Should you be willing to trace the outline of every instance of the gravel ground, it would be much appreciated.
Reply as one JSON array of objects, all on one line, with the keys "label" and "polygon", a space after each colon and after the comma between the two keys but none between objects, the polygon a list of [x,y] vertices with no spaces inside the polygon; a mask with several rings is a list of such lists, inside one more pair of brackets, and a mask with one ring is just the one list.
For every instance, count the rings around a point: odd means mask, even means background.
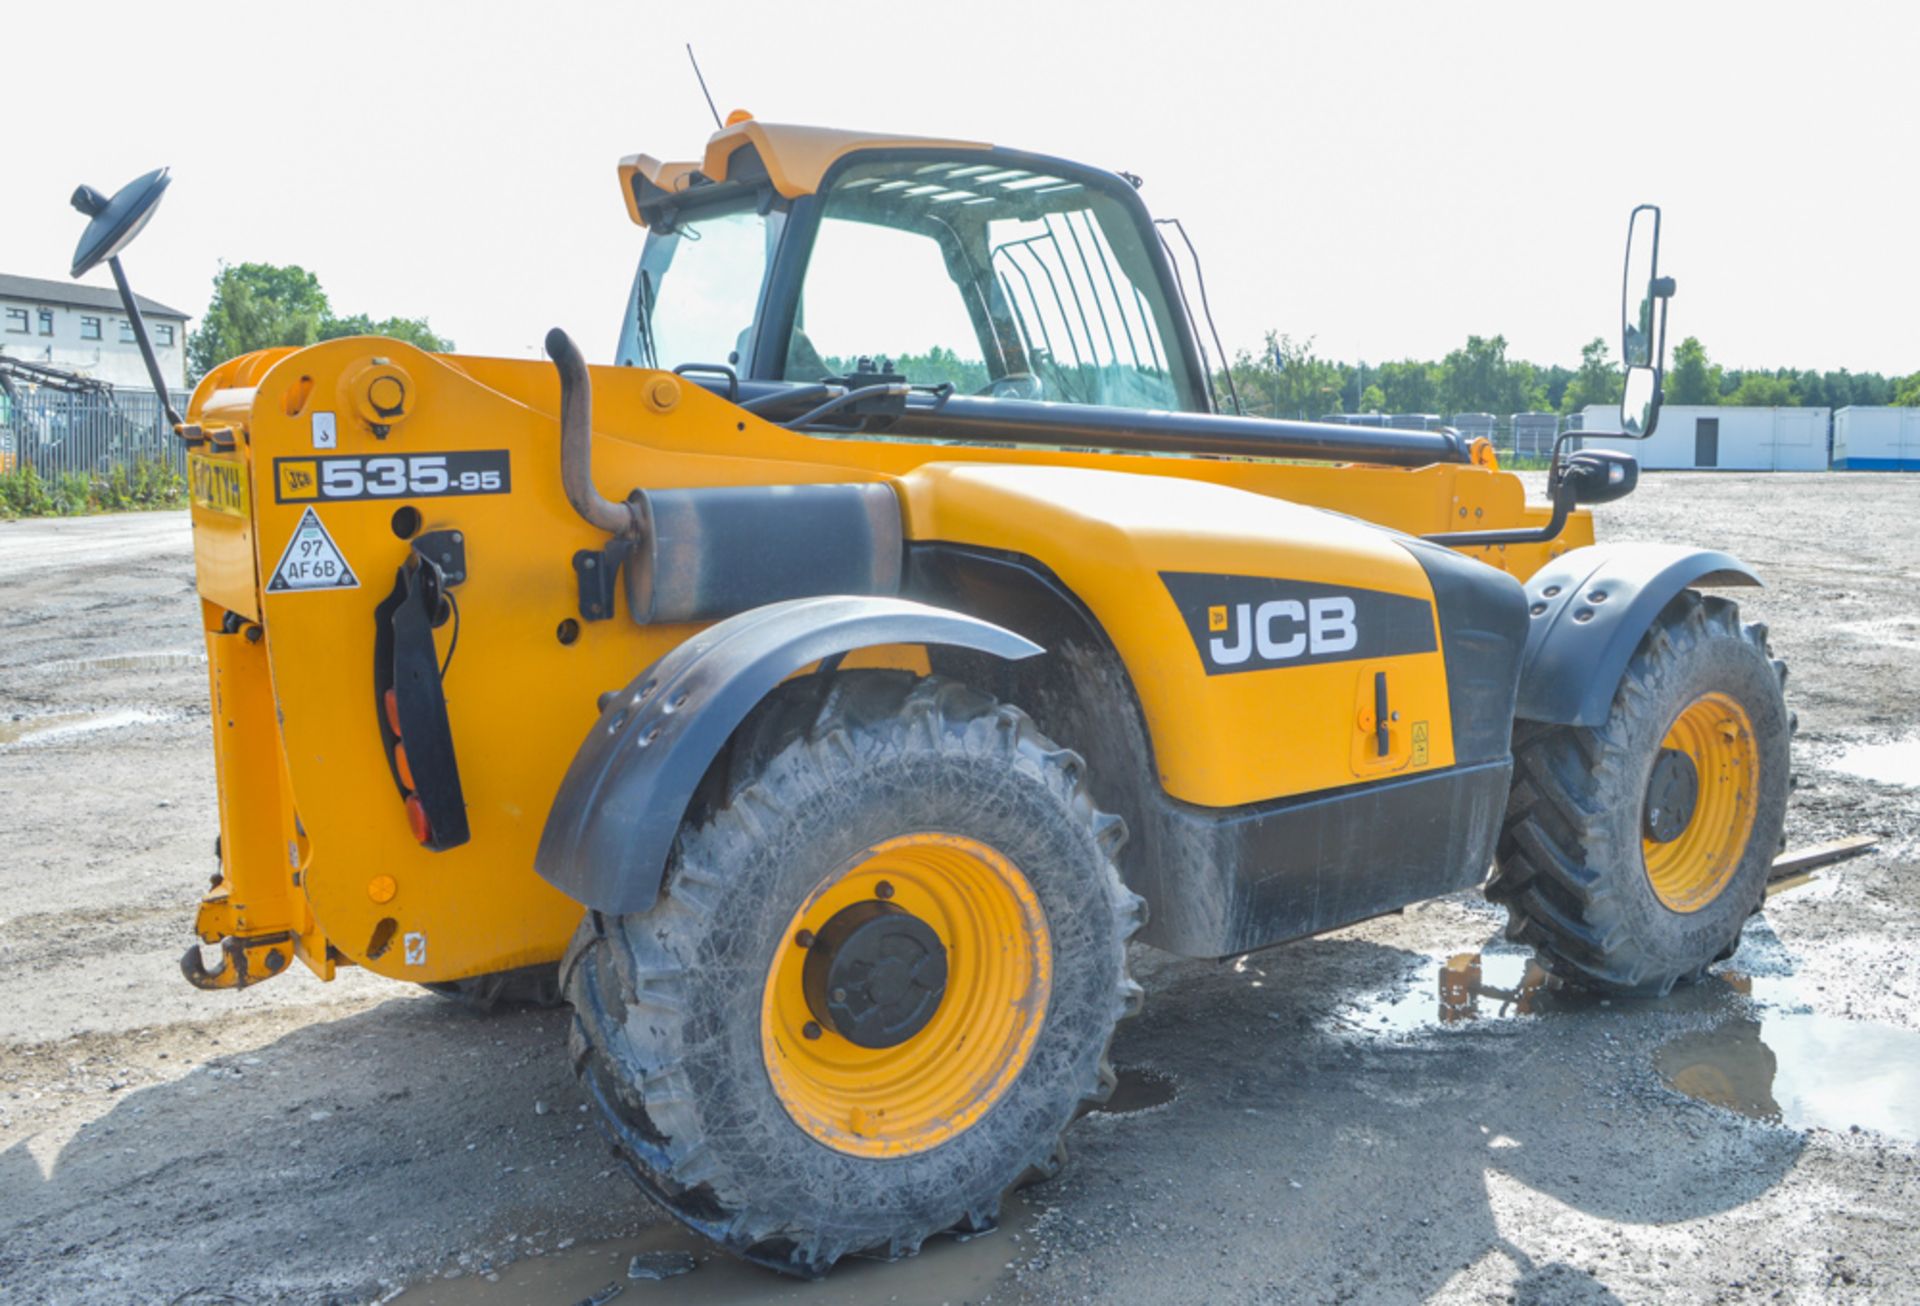
[{"label": "gravel ground", "polygon": [[[1115,1044],[1143,1096],[1077,1126],[1067,1173],[1030,1193],[999,1232],[895,1265],[851,1265],[822,1285],[795,1285],[712,1255],[662,1222],[610,1162],[566,1070],[559,1013],[474,1014],[353,971],[329,986],[296,972],[243,994],[196,994],[177,973],[217,826],[188,528],[178,512],[0,526],[0,983],[11,996],[0,1017],[0,1298],[24,1302],[361,1301],[574,1303],[613,1284],[627,1301],[1542,1301],[1920,1300],[1920,1175],[1911,1125],[1870,1129],[1874,1074],[1812,1106],[1831,1129],[1755,1121],[1673,1092],[1654,1068],[1663,1044],[1710,1034],[1742,1048],[1721,1071],[1787,1101],[1794,1076],[1818,1071],[1773,1034],[1785,1009],[1901,1053],[1918,1039],[1920,790],[1848,773],[1849,747],[1914,739],[1920,728],[1920,477],[1650,474],[1632,499],[1602,509],[1602,538],[1673,540],[1730,549],[1758,567],[1772,587],[1743,599],[1796,669],[1788,691],[1801,720],[1789,844],[1875,833],[1881,847],[1774,901],[1728,968],[1754,980],[1714,980],[1658,1004],[1553,1000],[1539,1016],[1439,1026],[1424,1017],[1436,957],[1485,948],[1489,975],[1505,963],[1497,913],[1465,896],[1223,966],[1137,953],[1148,1005]],[[699,1269],[662,1285],[625,1276],[630,1254],[693,1250]]]}]

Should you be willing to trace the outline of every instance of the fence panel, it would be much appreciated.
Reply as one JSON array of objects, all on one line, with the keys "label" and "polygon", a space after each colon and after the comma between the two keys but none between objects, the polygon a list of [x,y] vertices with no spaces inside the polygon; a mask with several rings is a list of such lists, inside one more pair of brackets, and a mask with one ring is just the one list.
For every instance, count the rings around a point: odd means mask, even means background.
[{"label": "fence panel", "polygon": [[10,395],[0,391],[0,471],[31,464],[44,479],[64,473],[78,473],[91,478],[106,478],[116,467],[129,468],[139,461],[162,461],[185,476],[185,447],[173,434],[157,395],[150,391],[121,389],[108,392],[67,392],[53,389],[22,387]]}]

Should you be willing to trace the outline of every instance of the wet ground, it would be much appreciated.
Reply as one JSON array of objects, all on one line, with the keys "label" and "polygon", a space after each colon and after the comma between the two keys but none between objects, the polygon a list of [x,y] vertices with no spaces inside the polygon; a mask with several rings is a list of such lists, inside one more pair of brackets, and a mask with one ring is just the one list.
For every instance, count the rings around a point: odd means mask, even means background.
[{"label": "wet ground", "polygon": [[[821,1286],[795,1285],[723,1258],[659,1220],[606,1155],[565,1067],[558,1013],[473,1014],[354,972],[328,987],[299,972],[240,994],[196,994],[177,973],[215,829],[206,701],[185,517],[166,513],[0,526],[0,1068],[0,1300],[34,1302],[520,1302],[1359,1301],[1920,1300],[1920,1146],[1914,1113],[1920,990],[1920,532],[1920,476],[1651,476],[1634,497],[1603,509],[1602,537],[1670,539],[1729,548],[1760,568],[1772,588],[1742,597],[1796,668],[1789,694],[1801,718],[1791,845],[1872,833],[1880,846],[1776,898],[1720,975],[1660,1002],[1607,1001],[1545,984],[1499,936],[1500,914],[1468,895],[1224,965],[1135,954],[1148,1005],[1115,1042],[1123,1088],[1110,1108],[1076,1125],[1067,1172],[1028,1193],[994,1234],[936,1242],[911,1262],[850,1264]],[[692,1258],[692,1271],[662,1280],[628,1277],[635,1257],[659,1273],[669,1252]]]}]

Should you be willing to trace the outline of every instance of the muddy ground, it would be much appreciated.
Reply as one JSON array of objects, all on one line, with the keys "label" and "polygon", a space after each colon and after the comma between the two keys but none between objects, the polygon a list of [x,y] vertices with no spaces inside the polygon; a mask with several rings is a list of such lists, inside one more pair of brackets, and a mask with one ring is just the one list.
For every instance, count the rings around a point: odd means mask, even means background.
[{"label": "muddy ground", "polygon": [[[1498,941],[1499,915],[1465,896],[1227,965],[1136,956],[1149,1001],[1116,1041],[1131,1098],[1075,1127],[1068,1172],[1031,1193],[998,1232],[899,1264],[851,1265],[822,1286],[800,1287],[714,1256],[664,1223],[612,1165],[564,1065],[560,1013],[475,1016],[436,998],[351,972],[331,986],[298,972],[242,994],[198,995],[176,970],[217,828],[187,523],[182,513],[0,525],[0,1201],[0,1297],[10,1302],[550,1302],[565,1306],[617,1285],[626,1301],[1699,1301],[1920,1299],[1920,1189],[1913,1080],[1920,1026],[1920,789],[1899,785],[1900,752],[1848,752],[1920,733],[1920,477],[1652,475],[1632,499],[1602,509],[1604,538],[1669,539],[1733,549],[1773,584],[1747,601],[1796,670],[1789,691],[1801,721],[1789,843],[1877,833],[1881,848],[1773,901],[1728,974],[1661,1003],[1603,1003],[1543,992],[1523,1000],[1536,1013],[1436,1024],[1436,959],[1482,949],[1486,983],[1514,983],[1522,962]],[[630,1254],[690,1249],[698,1268],[665,1284],[627,1278]],[[1662,1074],[1699,1092],[1785,1123],[1749,1118],[1673,1091]]]}]

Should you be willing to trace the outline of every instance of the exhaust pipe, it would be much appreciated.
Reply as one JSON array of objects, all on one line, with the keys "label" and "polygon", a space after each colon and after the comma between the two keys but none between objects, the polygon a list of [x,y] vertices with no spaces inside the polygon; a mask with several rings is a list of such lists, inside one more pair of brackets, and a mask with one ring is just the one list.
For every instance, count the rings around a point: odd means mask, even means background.
[{"label": "exhaust pipe", "polygon": [[597,489],[592,478],[591,417],[592,409],[590,375],[581,352],[565,331],[557,327],[546,333],[545,350],[556,365],[560,383],[561,477],[566,496],[577,513],[592,526],[615,536],[640,537],[644,528],[643,510],[638,503],[609,501]]}]

